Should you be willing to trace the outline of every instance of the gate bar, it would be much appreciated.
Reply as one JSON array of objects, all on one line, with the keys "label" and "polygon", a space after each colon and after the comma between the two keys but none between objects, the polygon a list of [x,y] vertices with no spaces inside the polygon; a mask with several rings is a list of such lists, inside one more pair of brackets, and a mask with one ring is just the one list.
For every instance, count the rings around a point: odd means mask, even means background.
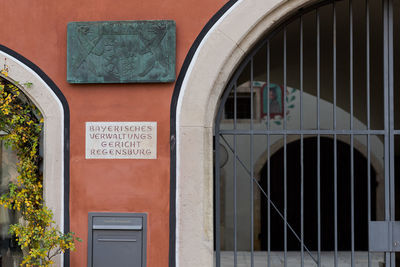
[{"label": "gate bar", "polygon": [[[254,158],[253,160],[254,154],[254,136],[252,133],[250,136],[250,159],[251,175],[252,179],[250,184],[250,188],[251,192],[250,191],[251,219],[251,238],[250,236],[251,244],[251,267],[254,267],[254,185],[253,181],[254,173]],[[251,105],[250,103],[251,108],[250,115],[251,113],[250,120],[250,128],[252,131],[254,127],[253,124],[254,115],[253,108],[254,104],[253,102],[254,98],[253,93],[253,71],[254,59],[252,56],[250,63],[250,95],[251,95],[250,99]]]},{"label": "gate bar", "polygon": [[[271,212],[271,204],[269,200],[268,202],[267,208],[268,214],[268,220],[267,224],[268,230],[267,228],[268,236],[267,244],[268,248],[268,256],[267,254],[268,267],[271,267],[271,240],[270,236],[271,230],[271,222],[270,218]],[[268,39],[267,44],[267,91],[267,103],[269,103],[270,78],[270,44]],[[267,151],[268,155],[267,178],[267,187],[268,196],[270,196],[270,142],[270,136],[268,133],[267,138]],[[268,105],[267,114],[267,129],[270,130],[270,110]]]},{"label": "gate bar", "polygon": [[216,236],[215,240],[216,260],[216,267],[220,267],[220,262],[221,264],[220,257],[220,221],[221,223],[220,216],[220,178],[219,157],[219,146],[217,149],[217,147],[219,143],[219,123],[216,123],[215,128],[215,146],[216,144],[215,153],[215,162],[218,164],[215,164],[215,190],[214,188],[215,195],[215,208],[214,206],[215,212],[215,226],[214,224]]},{"label": "gate bar", "polygon": [[[394,71],[393,58],[394,53],[393,52],[393,0],[388,0],[388,55],[389,53],[388,62],[388,70],[389,100],[389,139],[390,149],[389,151],[390,155],[389,157],[390,161],[389,165],[390,165],[390,207],[391,220],[395,222],[395,182],[394,177],[395,173],[394,168],[394,144],[394,133],[393,135],[394,127],[394,105],[393,101],[394,97],[393,88],[394,88],[393,71]],[[391,252],[391,266],[395,267],[396,263],[396,256],[395,252]],[[391,234],[389,238],[394,238]],[[393,244],[393,239],[389,241]]]},{"label": "gate bar", "polygon": [[333,134],[342,135],[348,135],[352,134],[357,135],[365,135],[369,134],[376,135],[384,135],[386,131],[382,130],[339,130],[341,129],[333,130],[325,130],[321,129],[320,131],[316,130],[285,130],[287,131],[281,130],[259,130],[257,129],[252,131],[243,129],[238,129],[236,130],[219,130],[220,134],[227,135],[248,135],[252,134],[257,135],[268,135],[266,134],[275,135],[285,135],[283,134],[292,135],[298,135],[302,134],[307,135],[317,135],[318,133],[322,135],[335,135]]},{"label": "gate bar", "polygon": [[[237,267],[237,158],[237,135],[234,135],[234,163],[233,161],[234,167],[234,267]],[[234,129],[237,129],[237,82],[235,82],[234,87]]]},{"label": "gate bar", "polygon": [[[304,267],[304,210],[304,144],[303,139],[304,137],[302,133],[300,136],[301,142],[300,156],[301,180],[300,192],[301,198],[301,235],[300,233],[301,241],[301,267]],[[300,129],[303,130],[303,62],[303,52],[304,54],[303,47],[303,16],[300,16]]]},{"label": "gate bar", "polygon": [[[337,136],[338,135],[334,134],[334,266],[337,267],[338,265],[338,233],[337,212],[337,155]],[[333,103],[333,130],[336,131],[336,86],[337,81],[336,76],[336,62],[337,58],[336,53],[337,44],[336,25],[336,1],[333,1]]]},{"label": "gate bar", "polygon": [[[366,9],[365,12],[366,22],[365,20],[366,26],[366,73],[367,105],[367,129],[369,132],[371,128],[370,123],[370,30],[369,7],[369,0],[365,0]],[[368,190],[368,225],[371,220],[371,174],[370,143],[370,134],[368,134],[367,137],[367,176],[368,176],[367,180],[368,186],[367,184]],[[371,267],[371,254],[368,247],[368,267]],[[370,234],[368,230],[368,240],[370,240]]]},{"label": "gate bar", "polygon": [[[285,219],[284,226],[284,267],[287,267],[287,137],[286,132],[283,137],[284,137],[284,215]],[[286,102],[287,78],[287,65],[286,67],[287,61],[287,53],[286,55],[287,51],[286,52],[287,46],[287,41],[286,37],[287,31],[286,25],[283,29],[283,50],[284,48],[283,54],[284,82],[283,80],[284,86],[283,91],[284,91],[283,95],[284,125],[283,130],[286,131],[287,129],[286,106]]]},{"label": "gate bar", "polygon": [[[354,83],[353,78],[353,4],[352,0],[349,0],[349,51],[350,77],[350,130],[353,130],[353,117],[354,113],[353,106],[353,87]],[[352,134],[350,135],[351,159],[351,217],[351,266],[354,267],[355,261],[355,257],[354,246],[355,242],[354,237],[354,182],[354,135]]]},{"label": "gate bar", "polygon": [[[388,49],[387,45],[389,40],[388,37],[388,19],[387,21],[388,13],[388,0],[383,0],[383,59],[384,89],[384,125],[385,133],[384,137],[385,147],[385,159],[384,157],[385,165],[385,221],[390,221],[390,199],[389,195],[390,193],[389,189],[390,183],[390,175],[389,166],[390,161],[389,154],[390,156],[389,148],[390,150],[389,139],[389,120],[388,122],[389,114],[389,108],[388,110],[389,103],[388,99],[389,95],[388,89],[389,83],[389,72],[388,57],[389,59]],[[391,260],[391,254],[386,252],[385,255],[385,260],[386,264],[390,264]]]},{"label": "gate bar", "polygon": [[320,168],[320,132],[319,134],[320,126],[320,73],[321,69],[320,64],[320,16],[319,7],[316,10],[316,16],[317,38],[317,128],[318,132],[317,137],[317,216],[318,224],[317,228],[318,234],[318,256],[317,254],[318,262],[318,266],[321,266],[321,207],[320,192],[321,188],[320,187],[320,178],[321,180],[320,173],[321,173]]}]

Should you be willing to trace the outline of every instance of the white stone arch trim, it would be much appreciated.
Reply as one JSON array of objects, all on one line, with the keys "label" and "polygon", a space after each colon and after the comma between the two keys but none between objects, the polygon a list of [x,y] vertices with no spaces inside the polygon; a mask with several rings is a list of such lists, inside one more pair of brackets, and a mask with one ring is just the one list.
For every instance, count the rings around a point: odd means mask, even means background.
[{"label": "white stone arch trim", "polygon": [[[36,71],[26,64],[34,65],[30,62],[21,62],[22,57],[15,53],[6,53],[12,51],[1,46],[0,49],[0,65],[2,69],[4,65],[7,65],[9,70],[7,77],[1,76],[13,83],[18,82],[18,86],[40,110],[44,118],[43,139],[43,176],[44,200],[46,204],[53,212],[53,218],[61,231],[65,231],[64,216],[64,182],[65,174],[64,119],[64,105],[48,83]],[[58,255],[56,262],[56,266],[64,266],[64,258]],[[23,85],[25,83],[29,83],[33,84],[29,88]]]},{"label": "white stone arch trim", "polygon": [[[238,0],[220,17],[205,35],[196,49],[184,75],[178,96],[176,110],[176,168],[175,172],[176,190],[176,217],[175,256],[176,266],[180,267],[191,266],[213,266],[213,165],[212,144],[214,119],[218,106],[219,99],[230,77],[245,55],[262,36],[279,22],[300,8],[313,1],[309,0]],[[174,139],[170,139],[173,147]]]}]

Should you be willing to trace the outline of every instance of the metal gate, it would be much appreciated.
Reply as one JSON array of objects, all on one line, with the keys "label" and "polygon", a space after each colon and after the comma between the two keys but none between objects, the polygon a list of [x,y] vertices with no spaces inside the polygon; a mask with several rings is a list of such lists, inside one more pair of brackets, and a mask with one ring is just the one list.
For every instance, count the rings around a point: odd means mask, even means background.
[{"label": "metal gate", "polygon": [[395,205],[400,193],[396,166],[400,161],[400,56],[400,0],[344,0],[340,1],[325,1],[300,10],[269,33],[250,51],[234,73],[221,99],[215,125],[215,167],[214,171],[215,213],[215,266],[396,266],[396,253],[400,248],[400,212]]}]

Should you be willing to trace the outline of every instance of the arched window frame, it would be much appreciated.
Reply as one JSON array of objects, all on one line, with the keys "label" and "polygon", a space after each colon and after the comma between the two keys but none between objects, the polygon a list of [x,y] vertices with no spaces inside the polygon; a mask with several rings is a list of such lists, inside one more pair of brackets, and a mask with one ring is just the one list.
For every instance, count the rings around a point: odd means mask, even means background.
[{"label": "arched window frame", "polygon": [[[8,76],[3,78],[7,79],[10,83],[17,84],[24,93],[36,106],[42,114],[44,119],[43,136],[43,170],[44,200],[46,204],[53,212],[53,218],[61,231],[65,232],[69,232],[69,109],[67,101],[59,89],[51,79],[38,67],[22,56],[8,48],[0,45],[0,63],[1,69],[5,64],[8,68]],[[64,257],[59,255],[55,260],[57,266],[69,266],[69,255],[65,253]],[[26,83],[32,84],[28,87],[22,85]]]}]

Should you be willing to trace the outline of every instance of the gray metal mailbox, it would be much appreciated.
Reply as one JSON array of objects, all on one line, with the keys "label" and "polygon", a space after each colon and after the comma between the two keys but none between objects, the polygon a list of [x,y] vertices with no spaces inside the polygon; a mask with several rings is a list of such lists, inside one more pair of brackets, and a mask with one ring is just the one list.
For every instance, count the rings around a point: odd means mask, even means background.
[{"label": "gray metal mailbox", "polygon": [[146,214],[140,213],[89,213],[89,226],[88,249],[88,267],[142,267],[146,266],[146,229],[147,221]]}]

